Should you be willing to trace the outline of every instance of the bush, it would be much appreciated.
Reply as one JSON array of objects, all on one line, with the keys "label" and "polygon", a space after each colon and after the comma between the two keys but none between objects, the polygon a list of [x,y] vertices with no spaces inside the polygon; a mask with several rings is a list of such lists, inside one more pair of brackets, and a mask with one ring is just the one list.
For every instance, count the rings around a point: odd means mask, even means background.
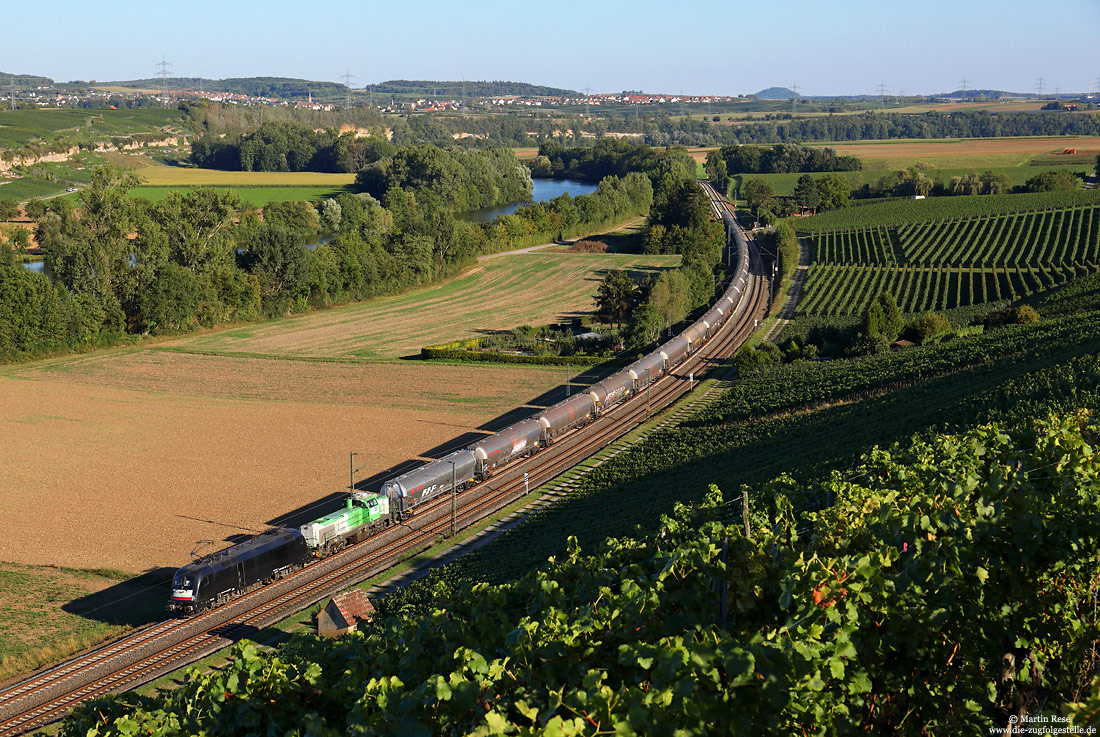
[{"label": "bush", "polygon": [[921,316],[912,324],[911,328],[920,342],[923,342],[933,336],[943,333],[949,332],[952,328],[950,321],[943,314],[928,312]]}]

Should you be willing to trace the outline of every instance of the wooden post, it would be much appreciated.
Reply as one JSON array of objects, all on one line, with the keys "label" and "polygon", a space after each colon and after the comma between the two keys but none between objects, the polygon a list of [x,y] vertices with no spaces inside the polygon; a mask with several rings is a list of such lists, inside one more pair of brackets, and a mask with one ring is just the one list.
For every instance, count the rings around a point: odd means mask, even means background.
[{"label": "wooden post", "polygon": [[743,488],[742,497],[742,513],[745,535],[746,539],[751,538],[751,534],[749,518],[749,503],[748,492],[747,488]]}]

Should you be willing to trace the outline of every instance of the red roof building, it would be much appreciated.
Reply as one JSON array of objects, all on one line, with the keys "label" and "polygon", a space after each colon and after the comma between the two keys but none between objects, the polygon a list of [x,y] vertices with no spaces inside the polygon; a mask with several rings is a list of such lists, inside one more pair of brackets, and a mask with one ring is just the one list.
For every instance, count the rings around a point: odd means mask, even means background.
[{"label": "red roof building", "polygon": [[338,595],[332,598],[317,616],[318,632],[322,636],[338,637],[344,633],[357,630],[358,621],[369,621],[372,617],[374,608],[362,590],[356,589]]}]

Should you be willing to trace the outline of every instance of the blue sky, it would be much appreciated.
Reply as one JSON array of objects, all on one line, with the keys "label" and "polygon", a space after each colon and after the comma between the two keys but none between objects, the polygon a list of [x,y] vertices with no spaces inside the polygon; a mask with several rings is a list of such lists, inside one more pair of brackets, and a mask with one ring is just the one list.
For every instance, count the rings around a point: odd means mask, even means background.
[{"label": "blue sky", "polygon": [[796,83],[803,94],[872,94],[882,82],[890,93],[934,93],[957,89],[965,77],[969,87],[1034,92],[1041,76],[1046,91],[1084,91],[1100,79],[1100,2],[1092,0],[1021,1],[929,0],[898,2],[854,0],[769,2],[736,0],[661,2],[639,0],[438,2],[426,0],[351,0],[342,4],[276,0],[249,3],[201,0],[182,3],[56,0],[47,4],[14,3],[4,11],[4,27],[19,30],[0,41],[0,72],[41,74],[61,81],[127,79],[152,77],[163,54],[179,77],[283,76],[336,81],[347,69],[356,76],[353,86],[393,79],[500,79],[606,92],[637,88],[649,92],[739,94]]}]

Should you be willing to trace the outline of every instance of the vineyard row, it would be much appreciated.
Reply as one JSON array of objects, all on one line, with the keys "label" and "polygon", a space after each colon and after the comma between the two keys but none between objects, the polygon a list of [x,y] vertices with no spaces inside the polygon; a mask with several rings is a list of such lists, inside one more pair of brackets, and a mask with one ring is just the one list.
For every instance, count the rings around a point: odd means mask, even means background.
[{"label": "vineyard row", "polygon": [[1075,264],[1030,268],[1005,267],[997,268],[923,268],[868,266],[836,266],[814,265],[809,268],[804,288],[804,295],[798,306],[798,314],[832,316],[860,315],[880,292],[888,292],[895,296],[901,309],[910,313],[947,309],[994,301],[1015,299],[1062,284],[1096,270],[1096,263]]},{"label": "vineyard row", "polygon": [[938,222],[926,222],[890,228],[880,226],[822,233],[812,238],[816,263],[824,265],[860,264],[885,266],[906,265],[925,267],[1010,267],[1033,268],[1055,264],[1100,263],[1100,207],[1076,207],[1069,209],[999,215]]}]

